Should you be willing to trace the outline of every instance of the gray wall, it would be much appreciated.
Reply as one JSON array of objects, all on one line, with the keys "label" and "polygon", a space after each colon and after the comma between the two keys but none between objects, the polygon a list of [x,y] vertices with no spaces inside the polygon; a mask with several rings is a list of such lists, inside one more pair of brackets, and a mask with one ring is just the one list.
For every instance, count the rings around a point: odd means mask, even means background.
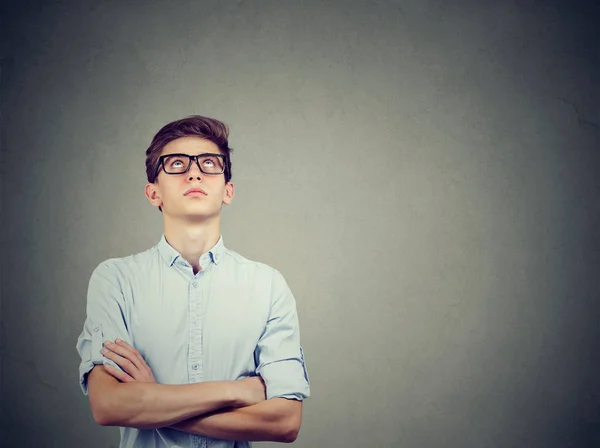
[{"label": "gray wall", "polygon": [[161,216],[144,198],[144,150],[155,131],[166,122],[195,112],[219,118],[231,125],[236,199],[225,213],[223,231],[228,247],[281,269],[296,295],[313,396],[307,401],[298,447],[579,447],[600,444],[599,291],[599,88],[598,7],[570,2],[446,2],[428,1],[281,2],[256,2],[30,2],[5,6],[2,124],[2,318],[3,338],[1,395],[4,446],[108,447],[118,445],[118,430],[96,426],[78,385],[75,343],[84,321],[87,282],[94,267],[104,259],[139,252],[156,243],[162,230]]},{"label": "gray wall", "polygon": [[[2,122],[3,114],[3,94],[4,90],[1,87],[3,83],[2,73],[2,69],[4,53],[5,48],[0,43],[0,241],[3,242],[2,231],[3,227],[2,202],[2,188],[3,184],[2,180],[3,174],[3,166],[2,162],[3,146]],[[0,265],[0,398],[3,397],[2,390],[3,381],[2,380],[2,363],[4,352],[4,337],[3,320],[2,291],[3,287],[2,274],[3,268],[2,270]],[[4,418],[4,400],[0,399],[0,436],[3,436]],[[5,245],[0,246],[0,251],[1,253]],[[0,17],[0,27],[4,24]]]}]

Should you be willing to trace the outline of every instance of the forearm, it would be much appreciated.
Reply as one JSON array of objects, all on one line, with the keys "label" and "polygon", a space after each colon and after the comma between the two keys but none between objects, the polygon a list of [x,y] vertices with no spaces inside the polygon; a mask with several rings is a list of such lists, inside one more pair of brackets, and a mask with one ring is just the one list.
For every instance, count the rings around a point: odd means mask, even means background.
[{"label": "forearm", "polygon": [[181,385],[163,385],[155,383],[134,382],[126,383],[113,382],[103,377],[100,381],[105,381],[102,388],[98,383],[96,390],[90,382],[90,399],[92,406],[92,411],[97,422],[102,425],[132,427],[143,429],[153,429],[171,425],[180,421],[220,409],[238,405],[228,382],[210,382]]},{"label": "forearm", "polygon": [[180,421],[232,405],[231,400],[227,398],[227,387],[222,383],[201,383],[185,385],[163,385],[155,383],[142,383],[137,382],[119,384],[117,389],[109,401],[108,410],[112,425],[133,427],[141,429],[153,429],[167,426]]},{"label": "forearm", "polygon": [[301,424],[302,402],[294,400],[289,400],[282,398],[274,398],[254,405],[242,408],[220,411],[179,422],[171,427],[181,431],[219,439],[249,441],[260,441],[293,442],[296,438]]}]

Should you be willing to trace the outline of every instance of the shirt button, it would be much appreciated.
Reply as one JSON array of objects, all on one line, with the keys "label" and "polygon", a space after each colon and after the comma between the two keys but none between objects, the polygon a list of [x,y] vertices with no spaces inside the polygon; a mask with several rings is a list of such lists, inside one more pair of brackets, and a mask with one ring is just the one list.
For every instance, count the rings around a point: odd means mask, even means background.
[{"label": "shirt button", "polygon": [[193,366],[192,364],[192,369],[194,370],[198,370],[198,366],[199,368],[198,364],[194,364]]},{"label": "shirt button", "polygon": [[99,327],[97,326],[96,325],[93,329],[94,332],[98,332],[99,331]]},{"label": "shirt button", "polygon": [[193,288],[197,288],[198,285],[197,282],[193,282],[192,285]]}]

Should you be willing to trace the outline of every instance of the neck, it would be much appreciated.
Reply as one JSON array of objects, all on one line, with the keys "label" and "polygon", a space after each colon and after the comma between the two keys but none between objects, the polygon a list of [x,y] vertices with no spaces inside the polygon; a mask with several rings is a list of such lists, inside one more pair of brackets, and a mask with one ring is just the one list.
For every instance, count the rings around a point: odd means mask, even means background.
[{"label": "neck", "polygon": [[176,220],[164,215],[164,234],[168,243],[181,254],[183,258],[195,268],[194,271],[201,269],[199,262],[201,255],[209,251],[217,242],[220,236],[220,221],[219,216],[210,219],[199,221],[186,221]]}]

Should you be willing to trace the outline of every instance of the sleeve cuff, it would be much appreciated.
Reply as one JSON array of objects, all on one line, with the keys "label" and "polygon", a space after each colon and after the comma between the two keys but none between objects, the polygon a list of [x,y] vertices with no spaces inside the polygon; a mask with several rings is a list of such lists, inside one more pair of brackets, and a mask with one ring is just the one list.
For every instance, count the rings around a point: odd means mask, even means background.
[{"label": "sleeve cuff", "polygon": [[277,398],[283,398],[294,399],[302,401],[310,396],[310,385],[304,365],[296,360],[282,360],[264,366],[260,372],[259,372],[265,383],[267,391],[266,399]]}]

